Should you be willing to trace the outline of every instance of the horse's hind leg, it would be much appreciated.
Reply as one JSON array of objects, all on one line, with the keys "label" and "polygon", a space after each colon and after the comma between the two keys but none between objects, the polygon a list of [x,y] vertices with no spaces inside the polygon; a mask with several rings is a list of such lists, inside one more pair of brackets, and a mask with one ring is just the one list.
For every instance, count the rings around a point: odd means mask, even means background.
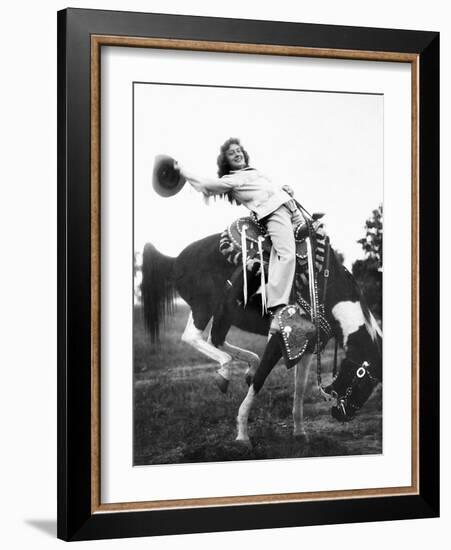
[{"label": "horse's hind leg", "polygon": [[295,365],[295,384],[293,406],[293,434],[295,437],[299,437],[307,439],[307,435],[304,427],[303,408],[304,397],[310,369],[312,354],[310,353],[305,353],[300,362]]},{"label": "horse's hind leg", "polygon": [[258,355],[252,351],[240,348],[225,341],[221,349],[231,354],[233,358],[237,360],[246,362],[248,366],[245,373],[246,379],[247,384],[250,385],[255,375],[257,369],[260,363],[260,359]]},{"label": "horse's hind leg", "polygon": [[203,354],[219,363],[220,367],[218,373],[223,380],[219,379],[218,384],[220,388],[224,393],[227,389],[229,378],[229,364],[232,360],[231,355],[219,349],[202,338],[202,333],[209,321],[206,317],[196,324],[191,311],[183,334],[182,335],[182,341],[190,345]]},{"label": "horse's hind leg", "polygon": [[[243,270],[241,266],[236,269],[228,282],[230,286],[227,290],[222,301],[214,312],[212,325],[208,341],[212,345],[226,353],[230,354],[235,360],[247,362],[248,366],[246,373],[246,383],[250,384],[260,362],[259,356],[254,352],[241,348],[226,341],[226,337],[230,329],[234,315],[234,309],[236,315],[237,302],[243,295]],[[249,282],[248,295],[251,295],[258,290],[259,282],[257,278],[251,278]],[[230,375],[223,368],[220,372],[228,381]],[[241,311],[241,316],[246,312]]]},{"label": "horse's hind leg", "polygon": [[[228,307],[225,305],[215,312],[209,337],[208,342],[223,352],[231,355],[233,359],[246,362],[248,365],[246,372],[246,380],[249,386],[252,378],[260,362],[259,356],[253,352],[228,343],[225,339],[228,332],[231,326],[231,316]],[[230,365],[223,365],[217,374],[228,382],[230,379]],[[218,386],[224,391],[220,385],[221,380],[217,379]]]},{"label": "horse's hind leg", "polygon": [[260,362],[259,356],[253,352],[231,344],[224,339],[230,328],[231,324],[229,317],[225,314],[221,315],[214,315],[213,322],[208,341],[217,348],[231,355],[235,360],[247,362],[248,366],[246,373],[246,380],[249,385]]}]

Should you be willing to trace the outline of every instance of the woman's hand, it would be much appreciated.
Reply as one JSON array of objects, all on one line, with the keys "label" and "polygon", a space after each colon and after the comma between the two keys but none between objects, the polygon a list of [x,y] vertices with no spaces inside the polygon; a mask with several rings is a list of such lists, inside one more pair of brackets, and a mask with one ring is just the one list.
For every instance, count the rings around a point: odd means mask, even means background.
[{"label": "woman's hand", "polygon": [[210,194],[202,183],[201,179],[193,174],[188,172],[179,162],[174,159],[174,169],[179,171],[181,176],[197,191],[203,193],[203,195],[208,197]]},{"label": "woman's hand", "polygon": [[185,174],[185,172],[182,166],[178,161],[174,159],[173,164],[174,169],[179,171],[182,176],[186,179],[188,179]]}]

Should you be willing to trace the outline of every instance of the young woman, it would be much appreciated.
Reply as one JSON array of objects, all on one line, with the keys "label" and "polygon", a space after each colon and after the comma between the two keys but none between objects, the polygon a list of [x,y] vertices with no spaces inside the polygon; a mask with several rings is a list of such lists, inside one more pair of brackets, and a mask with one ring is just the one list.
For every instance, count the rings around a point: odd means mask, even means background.
[{"label": "young woman", "polygon": [[207,197],[213,195],[226,195],[230,201],[243,205],[255,214],[258,220],[264,222],[272,242],[272,247],[269,264],[267,292],[267,308],[273,315],[270,331],[279,330],[276,314],[279,309],[288,304],[295,273],[296,252],[294,228],[303,221],[302,215],[288,191],[292,191],[286,186],[282,187],[273,182],[259,171],[249,166],[249,156],[237,138],[230,138],[221,147],[217,161],[218,167],[218,178],[207,178],[198,176],[177,165],[183,177],[198,191]]}]

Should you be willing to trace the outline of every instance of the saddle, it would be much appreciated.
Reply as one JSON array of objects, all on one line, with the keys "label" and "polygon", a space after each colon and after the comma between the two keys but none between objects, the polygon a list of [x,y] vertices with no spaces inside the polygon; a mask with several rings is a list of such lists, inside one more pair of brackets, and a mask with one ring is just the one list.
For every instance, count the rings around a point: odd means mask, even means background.
[{"label": "saddle", "polygon": [[[246,257],[247,270],[255,275],[259,271],[262,258],[265,270],[267,270],[272,243],[264,225],[253,216],[238,218],[221,233],[219,250],[225,256],[228,262],[234,265],[241,265],[243,258],[243,247]],[[304,284],[308,283],[305,277],[307,269],[307,248],[306,237],[308,237],[308,229],[306,223],[300,223],[294,230],[296,245],[296,255],[298,266],[297,272],[304,274]],[[319,225],[315,232],[315,261],[317,270],[322,271],[325,257],[325,244],[326,234],[323,226]],[[318,220],[322,215],[313,214],[314,220]]]},{"label": "saddle", "polygon": [[[228,283],[231,288],[241,288],[239,281],[243,281],[244,306],[248,297],[247,272],[250,276],[252,291],[248,294],[252,296],[258,290],[254,283],[259,283],[263,315],[265,311],[266,297],[265,286],[266,278],[272,244],[264,225],[252,216],[237,219],[225,229],[221,235],[219,247],[220,251],[231,264],[238,266]],[[301,223],[294,230],[296,245],[297,268],[294,284],[295,294],[294,303],[282,309],[278,318],[281,329],[277,336],[281,339],[283,354],[287,368],[290,368],[300,360],[312,335],[306,331],[306,319],[312,318],[311,305],[302,297],[303,291],[308,285],[308,256],[306,239],[309,235],[307,224]],[[326,241],[327,237],[322,224],[316,226],[314,233],[314,257],[316,272],[321,272],[324,267],[326,252]],[[325,317],[323,307],[319,313],[319,330],[317,344],[317,349],[322,349],[330,336],[331,328]],[[314,215],[312,219],[317,220],[323,215]]]}]

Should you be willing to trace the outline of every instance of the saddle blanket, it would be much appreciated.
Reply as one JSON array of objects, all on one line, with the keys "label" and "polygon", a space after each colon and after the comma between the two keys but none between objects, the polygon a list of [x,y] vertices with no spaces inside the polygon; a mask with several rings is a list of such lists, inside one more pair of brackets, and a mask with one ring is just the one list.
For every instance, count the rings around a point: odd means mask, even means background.
[{"label": "saddle blanket", "polygon": [[[237,219],[224,230],[220,237],[219,250],[232,265],[241,265],[243,260],[243,243],[245,243],[245,252],[247,271],[255,275],[260,272],[262,260],[265,273],[267,272],[271,248],[272,244],[264,226],[251,216]],[[295,230],[297,267],[296,271],[304,285],[308,285],[308,270],[307,247],[305,229],[305,225],[300,224]],[[317,272],[321,272],[324,266],[326,233],[322,224],[315,230],[315,261]]]}]

